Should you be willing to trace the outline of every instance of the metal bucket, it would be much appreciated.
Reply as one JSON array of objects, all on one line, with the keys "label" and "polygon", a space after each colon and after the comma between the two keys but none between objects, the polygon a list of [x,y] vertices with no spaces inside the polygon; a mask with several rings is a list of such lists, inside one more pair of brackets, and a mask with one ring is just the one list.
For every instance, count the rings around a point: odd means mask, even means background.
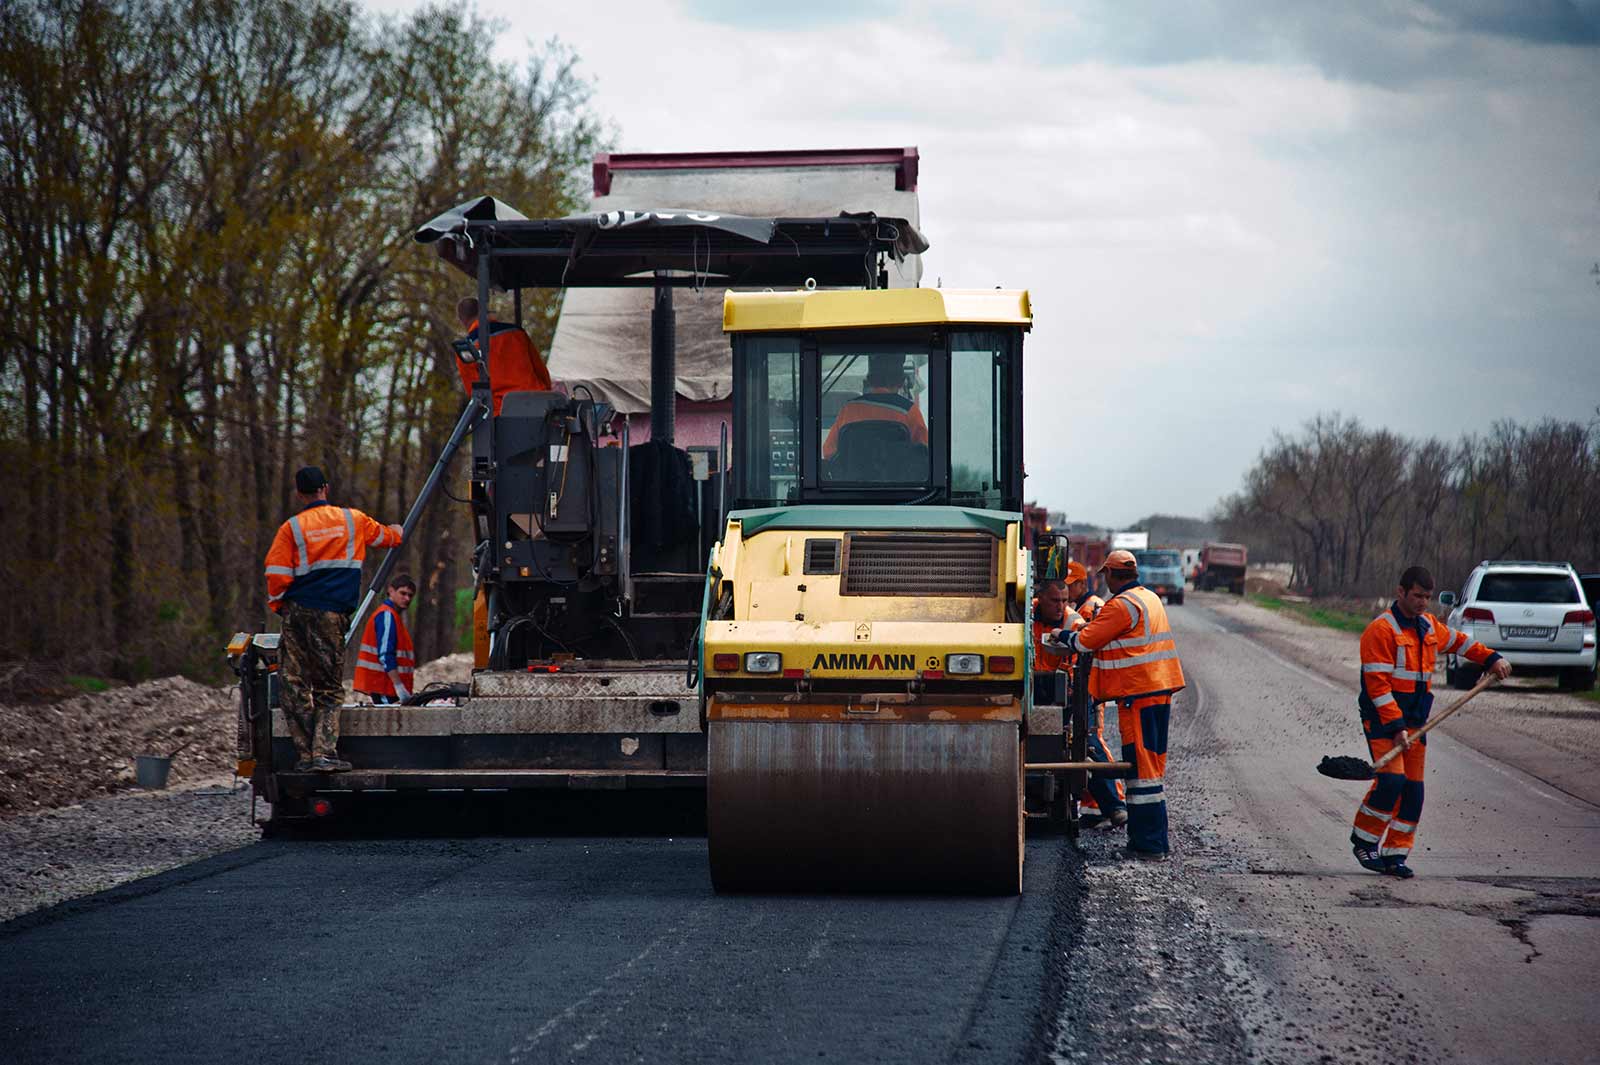
[{"label": "metal bucket", "polygon": [[171,764],[171,758],[159,756],[136,756],[136,782],[139,787],[149,789],[164,789],[167,785]]}]

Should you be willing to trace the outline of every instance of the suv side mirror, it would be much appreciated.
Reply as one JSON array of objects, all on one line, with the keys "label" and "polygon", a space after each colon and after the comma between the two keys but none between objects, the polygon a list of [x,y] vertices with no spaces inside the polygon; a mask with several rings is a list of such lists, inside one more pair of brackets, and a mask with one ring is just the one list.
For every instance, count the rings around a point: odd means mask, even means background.
[{"label": "suv side mirror", "polygon": [[1453,608],[1457,604],[1458,599],[1455,593],[1451,591],[1444,591],[1439,594],[1439,603],[1442,608],[1448,610]]}]

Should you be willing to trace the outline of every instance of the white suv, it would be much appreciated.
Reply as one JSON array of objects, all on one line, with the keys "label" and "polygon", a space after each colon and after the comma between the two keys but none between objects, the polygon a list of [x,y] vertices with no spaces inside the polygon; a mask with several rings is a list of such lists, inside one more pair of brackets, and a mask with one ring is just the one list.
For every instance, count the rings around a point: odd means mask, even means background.
[{"label": "white suv", "polygon": [[[1440,595],[1440,605],[1450,610],[1446,624],[1505,656],[1515,668],[1515,675],[1556,675],[1562,689],[1580,691],[1593,688],[1596,682],[1596,618],[1587,603],[1577,574],[1570,564],[1520,561],[1483,561],[1469,574],[1459,603],[1449,591]],[[1467,688],[1474,684],[1481,671],[1465,658],[1446,656],[1447,678],[1452,687]]]}]

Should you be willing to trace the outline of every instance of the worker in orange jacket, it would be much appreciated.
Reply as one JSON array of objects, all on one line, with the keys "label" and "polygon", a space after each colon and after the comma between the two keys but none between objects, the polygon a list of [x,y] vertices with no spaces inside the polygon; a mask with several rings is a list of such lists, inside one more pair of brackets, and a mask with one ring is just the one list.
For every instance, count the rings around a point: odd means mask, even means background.
[{"label": "worker in orange jacket", "polygon": [[361,570],[368,545],[397,547],[403,535],[400,525],[383,526],[357,509],[336,506],[327,501],[328,481],[319,467],[307,466],[296,472],[295,483],[301,510],[279,527],[264,562],[269,607],[280,615],[280,701],[298,757],[295,771],[333,772],[352,768],[337,756],[339,706],[342,702],[345,634],[359,598]]},{"label": "worker in orange jacket", "polygon": [[1414,565],[1402,572],[1394,604],[1365,628],[1360,643],[1362,691],[1357,701],[1364,732],[1374,761],[1401,745],[1403,771],[1379,771],[1356,813],[1351,838],[1354,855],[1363,868],[1408,880],[1415,874],[1405,862],[1412,849],[1423,803],[1426,736],[1412,740],[1411,733],[1426,723],[1432,705],[1431,682],[1437,656],[1442,652],[1466,657],[1501,680],[1511,674],[1510,662],[1464,633],[1454,631],[1426,611],[1435,587],[1430,572]]},{"label": "worker in orange jacket", "polygon": [[413,641],[402,616],[417,591],[415,582],[409,575],[401,574],[388,581],[388,596],[369,618],[360,641],[353,683],[354,691],[368,695],[375,705],[402,703],[412,694],[415,659]]},{"label": "worker in orange jacket", "polygon": [[1095,652],[1090,675],[1090,697],[1097,701],[1117,700],[1123,759],[1133,766],[1127,781],[1129,856],[1147,860],[1164,860],[1169,850],[1168,824],[1164,785],[1171,698],[1186,686],[1173,637],[1161,598],[1138,583],[1137,562],[1129,550],[1113,550],[1102,565],[1112,596],[1081,630],[1056,633],[1052,640],[1072,653]]},{"label": "worker in orange jacket", "polygon": [[[490,320],[489,326],[489,360],[488,367],[493,415],[500,414],[505,395],[515,391],[552,391],[552,381],[545,362],[527,334],[518,325]],[[480,312],[477,298],[466,297],[457,304],[457,315],[468,340],[477,344]],[[478,363],[465,360],[458,351],[457,368],[464,387],[469,395],[479,376]]]},{"label": "worker in orange jacket", "polygon": [[823,459],[833,459],[837,453],[840,430],[850,424],[865,421],[887,421],[905,426],[910,443],[927,446],[929,442],[927,425],[915,401],[906,394],[906,374],[904,357],[896,354],[877,353],[869,355],[864,391],[841,407],[824,441],[822,451]]}]

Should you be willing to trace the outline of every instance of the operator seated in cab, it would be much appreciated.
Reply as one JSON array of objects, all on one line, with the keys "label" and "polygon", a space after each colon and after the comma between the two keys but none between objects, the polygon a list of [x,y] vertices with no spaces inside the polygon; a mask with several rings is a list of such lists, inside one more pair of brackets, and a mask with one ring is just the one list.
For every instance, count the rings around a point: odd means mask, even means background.
[{"label": "operator seated in cab", "polygon": [[[925,420],[914,399],[907,394],[907,379],[904,356],[890,353],[874,353],[869,356],[863,392],[841,407],[822,446],[823,459],[829,463],[832,479],[882,479],[882,471],[875,468],[890,463],[896,444],[903,450],[906,443],[922,451],[924,465],[929,436]],[[876,477],[862,475],[877,472]]]}]

